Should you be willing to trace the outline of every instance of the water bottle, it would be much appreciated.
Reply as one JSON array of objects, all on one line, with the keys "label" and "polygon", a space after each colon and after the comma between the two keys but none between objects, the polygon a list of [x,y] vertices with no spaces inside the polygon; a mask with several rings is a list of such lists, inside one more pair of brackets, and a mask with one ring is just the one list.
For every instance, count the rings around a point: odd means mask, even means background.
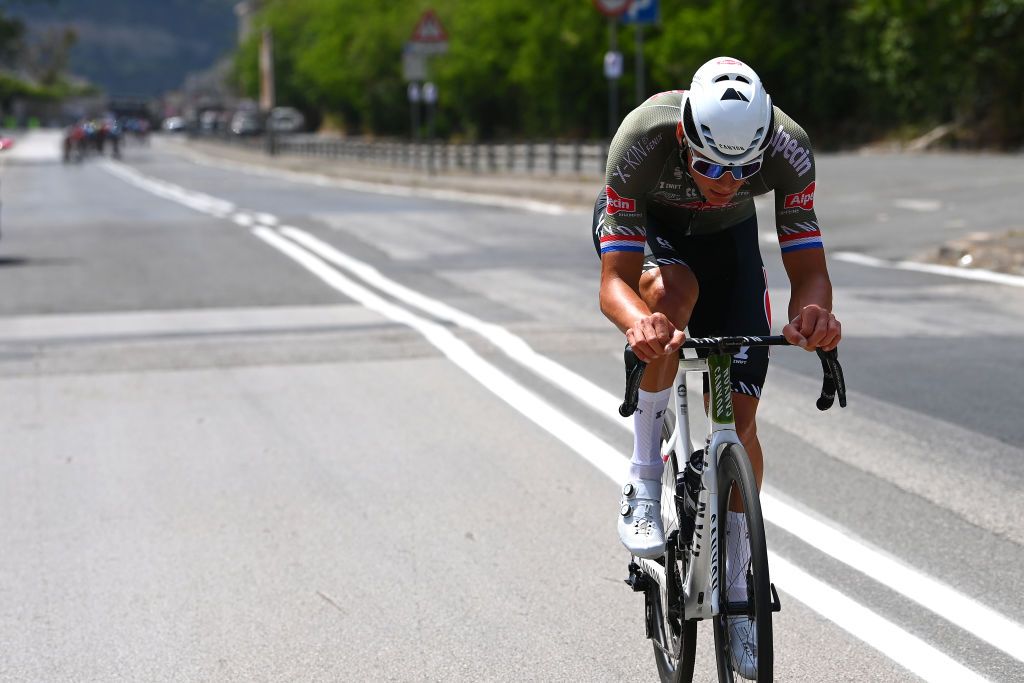
[{"label": "water bottle", "polygon": [[689,544],[694,532],[698,500],[701,488],[704,454],[701,449],[692,453],[683,471],[678,477],[682,484],[677,480],[677,490],[682,489],[682,497],[684,517],[680,523],[683,544]]}]

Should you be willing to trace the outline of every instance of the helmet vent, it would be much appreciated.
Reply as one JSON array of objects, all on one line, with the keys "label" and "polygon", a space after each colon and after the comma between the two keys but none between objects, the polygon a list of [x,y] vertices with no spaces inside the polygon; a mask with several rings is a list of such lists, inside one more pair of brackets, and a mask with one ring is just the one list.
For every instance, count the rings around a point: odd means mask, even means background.
[{"label": "helmet vent", "polygon": [[684,106],[683,119],[684,131],[689,143],[699,148],[704,148],[697,131],[692,114],[690,101],[687,99]]},{"label": "helmet vent", "polygon": [[746,102],[749,102],[749,99],[739,92],[734,88],[728,88],[724,93],[721,98],[721,100],[738,100]]}]

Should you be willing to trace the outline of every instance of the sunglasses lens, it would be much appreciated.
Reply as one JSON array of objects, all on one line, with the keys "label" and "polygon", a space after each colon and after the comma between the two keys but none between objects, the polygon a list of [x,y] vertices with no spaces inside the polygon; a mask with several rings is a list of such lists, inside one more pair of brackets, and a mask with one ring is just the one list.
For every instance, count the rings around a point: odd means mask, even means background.
[{"label": "sunglasses lens", "polygon": [[757,173],[761,167],[761,161],[757,161],[738,167],[734,167],[730,169],[737,180],[745,179]]},{"label": "sunglasses lens", "polygon": [[694,158],[692,164],[693,169],[702,175],[712,180],[716,180],[722,177],[726,171],[726,167],[721,165],[717,164],[698,158]]},{"label": "sunglasses lens", "polygon": [[733,176],[736,180],[746,179],[755,174],[760,170],[763,161],[759,160],[740,166],[725,166],[711,162],[711,161],[693,156],[691,166],[696,172],[709,179],[716,180],[720,178],[727,172],[731,172]]}]

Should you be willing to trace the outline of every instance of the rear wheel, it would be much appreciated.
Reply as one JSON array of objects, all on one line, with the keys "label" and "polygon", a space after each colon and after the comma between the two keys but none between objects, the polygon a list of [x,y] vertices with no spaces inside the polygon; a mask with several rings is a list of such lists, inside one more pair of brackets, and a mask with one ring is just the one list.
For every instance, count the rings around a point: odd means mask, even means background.
[{"label": "rear wheel", "polygon": [[[649,584],[647,601],[655,659],[661,680],[666,683],[690,683],[693,677],[696,637],[696,620],[684,621],[682,617],[682,581],[685,574],[685,564],[681,556],[664,568],[665,583],[672,582],[673,594],[680,597],[675,605],[670,605],[666,588],[652,580]],[[674,495],[677,469],[677,460],[674,452],[668,452],[662,479],[662,516],[666,538],[679,528]],[[662,433],[662,452],[666,453],[675,425],[674,414],[670,411],[666,415]],[[667,556],[660,561],[666,563]]]},{"label": "rear wheel", "polygon": [[[720,614],[713,619],[719,682],[728,683],[741,679],[771,681],[773,675],[772,600],[763,522],[754,475],[747,455],[741,446],[733,444],[724,449],[718,465],[719,503],[718,545],[719,551]],[[748,600],[744,614],[725,615],[731,575],[733,583],[743,580],[747,585]],[[745,539],[728,537],[729,516],[728,511],[730,498],[735,502],[741,500],[748,533]],[[733,566],[745,555],[750,557],[739,566]],[[729,618],[736,620],[730,629]]]}]

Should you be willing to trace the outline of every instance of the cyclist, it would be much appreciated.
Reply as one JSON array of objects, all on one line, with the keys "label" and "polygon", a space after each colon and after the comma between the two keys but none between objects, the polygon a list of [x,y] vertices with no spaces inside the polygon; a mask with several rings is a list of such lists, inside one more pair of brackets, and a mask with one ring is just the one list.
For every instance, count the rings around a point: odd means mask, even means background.
[{"label": "cyclist", "polygon": [[[760,257],[754,197],[774,190],[776,227],[784,265],[791,284],[788,323],[782,331],[787,340],[810,351],[817,347],[834,349],[841,337],[841,325],[831,312],[832,295],[818,222],[814,210],[815,170],[813,153],[805,130],[773,104],[755,71],[737,59],[719,56],[699,67],[688,90],[659,93],[626,116],[610,145],[605,187],[596,201],[592,231],[601,260],[600,305],[603,313],[623,332],[639,358],[647,363],[634,420],[634,446],[629,479],[624,485],[617,524],[621,541],[633,555],[654,559],[664,552],[664,537],[660,514],[662,462],[659,439],[686,327],[692,336],[769,335],[771,318],[765,271]],[[757,437],[755,415],[767,371],[768,349],[759,347],[742,350],[733,357],[732,385],[737,431],[747,451],[759,486],[763,475],[762,451]],[[729,512],[728,541],[745,550],[745,518],[738,510]],[[730,581],[729,600],[746,601],[746,581]],[[757,648],[750,633],[737,633],[729,642]],[[749,620],[730,617],[730,630],[749,628]],[[753,677],[757,670],[737,670],[742,676]]]}]

